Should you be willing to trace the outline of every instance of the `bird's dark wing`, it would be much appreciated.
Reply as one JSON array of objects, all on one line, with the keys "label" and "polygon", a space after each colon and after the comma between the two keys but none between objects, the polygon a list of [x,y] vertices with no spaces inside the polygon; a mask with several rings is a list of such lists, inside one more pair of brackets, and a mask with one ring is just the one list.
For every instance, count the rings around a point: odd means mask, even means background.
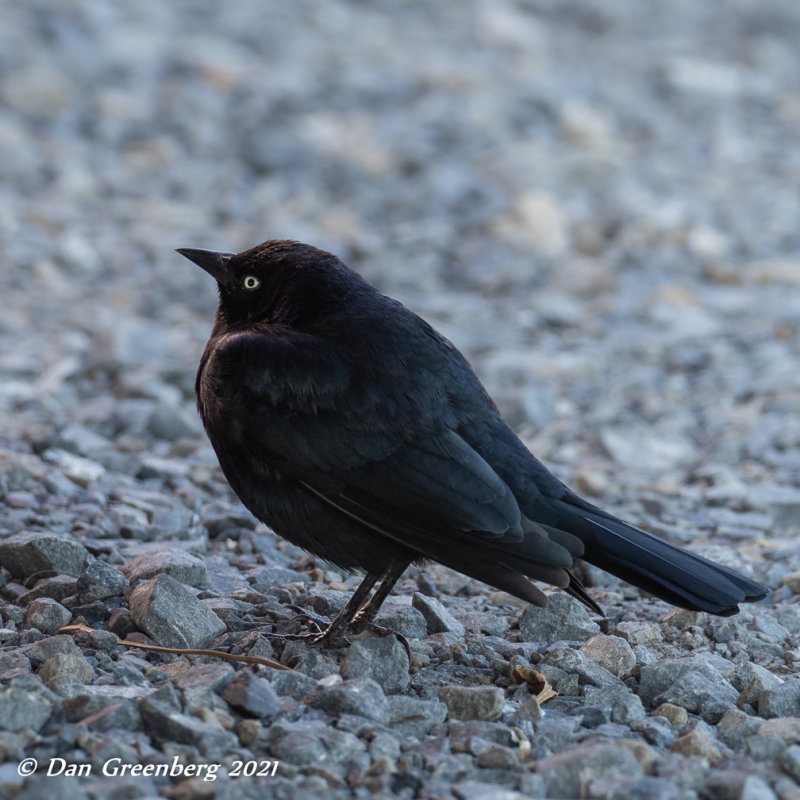
[{"label": "bird's dark wing", "polygon": [[[328,504],[407,548],[472,574],[454,561],[463,561],[470,542],[514,544],[525,541],[532,572],[543,564],[562,570],[571,565],[578,542],[569,549],[523,517],[512,491],[485,459],[454,430],[442,422],[449,417],[444,411],[425,414],[425,397],[446,398],[447,375],[419,375],[410,369],[403,385],[394,390],[413,395],[420,414],[386,414],[387,402],[375,398],[373,386],[381,384],[380,378],[365,383],[329,341],[287,329],[277,330],[273,327],[225,336],[216,346],[209,365],[221,392],[234,385],[250,409],[242,424],[242,445],[252,459],[265,459],[284,474],[297,479]],[[567,578],[551,569],[543,579],[563,585]],[[402,397],[394,405],[402,409]]]}]

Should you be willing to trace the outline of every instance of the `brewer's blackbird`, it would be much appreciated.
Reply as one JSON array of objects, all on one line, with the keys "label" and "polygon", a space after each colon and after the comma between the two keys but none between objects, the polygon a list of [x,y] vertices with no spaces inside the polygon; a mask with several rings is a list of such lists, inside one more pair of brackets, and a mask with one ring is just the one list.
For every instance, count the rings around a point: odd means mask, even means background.
[{"label": "brewer's blackbird", "polygon": [[271,240],[238,254],[192,249],[177,250],[217,279],[219,304],[211,337],[202,356],[195,384],[199,413],[227,480],[248,510],[287,540],[343,568],[365,570],[365,579],[322,637],[338,639],[368,627],[396,581],[410,563],[431,559],[541,607],[547,598],[528,578],[559,586],[599,612],[573,571],[579,557],[676,606],[721,615],[736,614],[740,602],[760,600],[766,588],[737,572],[627,524],[586,501],[562,484],[531,454],[505,422],[464,356],[445,338],[400,303],[383,295],[331,254],[295,241]]}]

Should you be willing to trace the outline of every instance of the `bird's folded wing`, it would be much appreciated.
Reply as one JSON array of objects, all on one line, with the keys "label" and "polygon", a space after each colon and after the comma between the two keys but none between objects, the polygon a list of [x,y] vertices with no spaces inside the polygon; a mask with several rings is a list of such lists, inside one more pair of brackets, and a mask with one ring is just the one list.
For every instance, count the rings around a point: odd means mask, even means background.
[{"label": "bird's folded wing", "polygon": [[394,416],[367,394],[360,392],[357,378],[326,341],[284,329],[230,335],[219,345],[209,365],[212,374],[219,373],[222,390],[246,393],[248,413],[236,422],[242,433],[242,445],[253,459],[263,458],[286,474],[298,476],[331,500],[379,509],[397,519],[455,531],[472,531],[493,539],[511,542],[522,541],[521,514],[514,494],[489,464],[453,430],[442,425],[434,429],[416,417]]}]

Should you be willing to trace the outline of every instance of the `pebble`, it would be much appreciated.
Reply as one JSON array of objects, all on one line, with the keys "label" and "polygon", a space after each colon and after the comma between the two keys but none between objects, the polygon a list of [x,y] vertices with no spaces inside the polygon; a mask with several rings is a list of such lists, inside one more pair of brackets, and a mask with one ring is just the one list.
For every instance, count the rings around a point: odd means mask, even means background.
[{"label": "pebble", "polygon": [[466,631],[465,626],[450,613],[438,599],[419,593],[414,593],[412,601],[413,608],[420,612],[425,620],[428,634],[447,633],[452,633],[462,637]]},{"label": "pebble", "polygon": [[72,618],[72,612],[53,599],[46,597],[33,599],[27,606],[25,612],[25,622],[29,625],[48,635],[57,633],[59,629],[68,624]]},{"label": "pebble", "polygon": [[525,641],[549,642],[562,640],[583,642],[600,632],[600,626],[591,620],[583,605],[565,593],[556,592],[548,596],[548,605],[544,608],[528,605],[520,616],[519,623],[520,631]]},{"label": "pebble", "polygon": [[409,683],[409,657],[402,642],[394,635],[374,636],[352,642],[346,653],[341,666],[341,674],[344,679],[366,677],[372,679],[389,695],[405,690]]},{"label": "pebble", "polygon": [[79,576],[87,565],[91,557],[85,548],[77,542],[64,537],[33,531],[24,531],[0,541],[0,561],[13,575],[28,576],[41,572],[52,572],[75,576]]},{"label": "pebble", "polygon": [[162,574],[136,587],[128,596],[131,617],[136,626],[147,633],[159,645],[168,647],[205,648],[220,634],[226,630],[225,624],[187,588],[170,576]]},{"label": "pebble", "polygon": [[447,706],[449,718],[459,720],[487,720],[491,721],[499,719],[502,714],[505,702],[505,696],[501,689],[494,687],[472,687],[444,686],[439,688],[438,694],[439,698]]}]

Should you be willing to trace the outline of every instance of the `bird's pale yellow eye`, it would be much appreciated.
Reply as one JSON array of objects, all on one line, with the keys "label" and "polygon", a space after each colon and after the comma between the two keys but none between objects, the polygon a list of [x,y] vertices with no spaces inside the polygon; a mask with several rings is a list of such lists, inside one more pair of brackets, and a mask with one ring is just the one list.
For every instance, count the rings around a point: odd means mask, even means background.
[{"label": "bird's pale yellow eye", "polygon": [[260,280],[256,277],[252,275],[249,275],[244,277],[242,285],[243,285],[244,289],[251,291],[257,289],[260,285]]}]

